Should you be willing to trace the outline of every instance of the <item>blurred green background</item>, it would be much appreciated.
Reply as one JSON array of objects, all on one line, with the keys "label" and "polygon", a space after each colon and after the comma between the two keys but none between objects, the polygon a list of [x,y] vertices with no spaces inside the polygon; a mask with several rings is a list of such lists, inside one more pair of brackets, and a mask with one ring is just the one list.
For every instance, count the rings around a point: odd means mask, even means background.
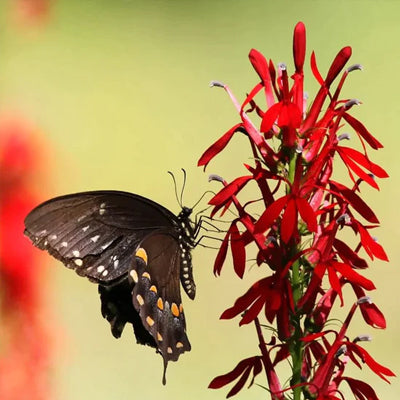
[{"label": "blurred green background", "polygon": [[[209,81],[215,79],[229,84],[240,101],[258,79],[246,57],[252,46],[277,62],[286,62],[292,71],[292,31],[300,19],[307,27],[307,61],[314,48],[323,76],[338,50],[345,45],[353,46],[352,63],[362,63],[365,71],[352,73],[346,83],[345,96],[360,99],[364,104],[353,112],[386,147],[370,156],[388,170],[391,179],[381,182],[381,192],[366,190],[367,200],[380,218],[382,226],[376,233],[389,254],[390,264],[375,262],[366,274],[376,282],[378,290],[371,295],[387,317],[388,327],[385,331],[372,331],[358,317],[348,334],[372,333],[374,341],[364,345],[378,361],[397,372],[398,338],[400,334],[399,291],[399,188],[399,118],[400,1],[243,1],[55,0],[46,25],[27,28],[15,25],[9,17],[11,0],[0,2],[0,108],[18,111],[42,130],[51,145],[55,162],[49,165],[54,185],[43,196],[104,188],[126,190],[148,196],[174,211],[179,211],[167,169],[179,174],[181,166],[189,172],[184,204],[192,205],[206,189],[215,187],[207,183],[208,173],[218,173],[228,180],[243,172],[241,165],[249,156],[238,139],[205,173],[195,165],[203,150],[238,120],[235,110],[223,90],[208,88]],[[260,274],[253,268],[240,283],[227,266],[218,280],[212,274],[214,251],[198,248],[193,252],[198,294],[194,303],[184,298],[188,330],[193,350],[169,365],[167,387],[161,385],[162,359],[150,349],[137,345],[129,326],[120,341],[111,337],[108,324],[101,316],[96,287],[54,261],[52,299],[54,311],[50,321],[59,326],[60,344],[52,374],[56,400],[113,399],[224,399],[228,390],[212,391],[206,388],[212,378],[233,368],[239,360],[257,353],[254,327],[237,328],[237,321],[219,321],[219,316]],[[394,400],[400,397],[400,386],[396,380],[389,386],[366,369],[354,374],[373,385],[381,399]],[[242,399],[268,398],[267,392],[256,386],[239,394]],[[305,85],[311,99],[317,87],[309,73]]]}]

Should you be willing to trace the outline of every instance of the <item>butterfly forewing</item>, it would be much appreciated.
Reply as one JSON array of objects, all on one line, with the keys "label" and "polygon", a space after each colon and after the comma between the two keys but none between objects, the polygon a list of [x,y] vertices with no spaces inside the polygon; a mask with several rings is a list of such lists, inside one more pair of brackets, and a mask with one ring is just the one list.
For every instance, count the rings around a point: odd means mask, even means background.
[{"label": "butterfly forewing", "polygon": [[102,283],[114,281],[120,277],[128,271],[132,255],[138,243],[151,232],[162,227],[169,227],[173,230],[173,223],[177,217],[166,209],[156,203],[140,196],[124,192],[112,191],[97,191],[80,193],[59,197],[46,202],[35,208],[25,219],[26,233],[37,247],[46,250],[56,258],[62,261],[67,267],[75,269],[78,274]]},{"label": "butterfly forewing", "polygon": [[179,278],[181,261],[180,259],[181,249],[175,237],[169,233],[155,232],[146,237],[140,244],[133,262],[129,276],[135,284],[133,291],[133,303],[140,315],[143,324],[156,341],[157,347],[164,359],[165,365],[169,361],[176,361],[181,353],[189,351],[191,347],[186,334],[186,324],[181,299]]}]

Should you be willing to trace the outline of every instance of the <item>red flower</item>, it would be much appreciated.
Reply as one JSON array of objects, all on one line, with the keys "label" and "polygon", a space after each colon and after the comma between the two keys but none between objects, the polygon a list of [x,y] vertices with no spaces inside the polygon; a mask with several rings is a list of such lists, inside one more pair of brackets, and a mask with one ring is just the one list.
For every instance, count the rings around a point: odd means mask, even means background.
[{"label": "red flower", "polygon": [[[220,274],[230,246],[235,273],[242,279],[247,268],[246,258],[254,258],[262,270],[271,269],[230,307],[222,313],[221,319],[240,317],[239,325],[255,323],[261,355],[244,360],[232,371],[215,379],[210,386],[216,388],[238,379],[228,396],[237,394],[253,371],[253,379],[263,365],[272,398],[284,398],[284,390],[293,390],[292,398],[301,399],[300,394],[319,399],[337,399],[342,396],[339,386],[345,380],[356,396],[376,398],[373,388],[363,382],[344,376],[346,362],[341,359],[342,353],[359,366],[358,358],[363,359],[371,369],[384,379],[393,375],[391,371],[377,363],[362,347],[346,338],[345,333],[356,307],[352,307],[348,317],[331,344],[326,337],[326,326],[336,299],[344,307],[343,285],[350,284],[357,299],[362,299],[367,291],[375,289],[374,283],[362,274],[368,265],[359,250],[364,250],[371,259],[388,260],[385,250],[371,235],[371,230],[377,227],[379,221],[373,210],[361,197],[362,182],[378,189],[377,179],[387,177],[387,173],[369,158],[367,146],[377,149],[382,147],[362,123],[351,115],[352,106],[361,104],[358,100],[340,99],[342,88],[350,73],[362,69],[358,63],[344,69],[353,52],[347,45],[338,52],[324,78],[318,69],[315,54],[311,54],[311,70],[320,87],[309,108],[305,104],[303,88],[306,39],[304,23],[295,26],[293,41],[294,73],[290,76],[286,64],[276,66],[256,49],[250,50],[249,59],[259,79],[240,105],[226,84],[213,82],[212,86],[222,87],[231,98],[239,114],[239,121],[204,152],[197,164],[205,167],[221,152],[228,149],[228,145],[238,131],[247,137],[252,165],[245,165],[246,174],[235,178],[230,183],[217,176],[210,177],[224,185],[210,201],[212,218],[218,212],[230,222],[217,254],[214,266],[215,276]],[[358,301],[365,322],[374,328],[385,328],[385,317],[375,305],[367,301]],[[274,366],[291,357],[292,374],[289,388],[281,389]],[[342,161],[349,172],[349,185],[332,179],[335,164]],[[342,131],[346,127],[354,131],[361,145],[361,151],[342,144],[350,136]],[[360,243],[354,248],[341,237],[342,231],[350,231],[358,236]],[[259,318],[265,318],[273,337],[267,345],[264,340]],[[255,257],[246,257],[253,243],[257,252]],[[270,351],[279,349],[274,362],[270,361]],[[248,194],[254,186],[258,192],[249,201]],[[264,107],[257,100],[262,94]],[[229,218],[228,208],[235,217]]]},{"label": "red flower", "polygon": [[26,215],[39,200],[31,188],[38,177],[34,177],[40,170],[39,155],[44,153],[39,150],[32,134],[32,130],[19,120],[0,118],[0,166],[1,170],[0,181],[1,194],[0,199],[0,277],[1,317],[0,334],[2,338],[10,338],[3,342],[0,357],[0,399],[5,400],[21,399],[21,394],[29,390],[29,398],[33,400],[50,398],[49,381],[49,367],[52,342],[52,336],[48,326],[44,322],[43,314],[45,311],[45,292],[47,288],[46,268],[38,253],[23,236],[24,226],[23,222]]}]

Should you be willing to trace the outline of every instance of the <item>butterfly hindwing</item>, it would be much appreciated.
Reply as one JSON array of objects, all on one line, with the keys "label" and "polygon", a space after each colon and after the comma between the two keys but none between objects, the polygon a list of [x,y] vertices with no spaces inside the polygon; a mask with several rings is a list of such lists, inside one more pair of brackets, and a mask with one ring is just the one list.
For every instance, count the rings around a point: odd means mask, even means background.
[{"label": "butterfly hindwing", "polygon": [[151,335],[143,325],[139,314],[133,305],[132,300],[133,283],[127,277],[113,285],[99,285],[99,291],[101,302],[101,310],[103,317],[107,319],[111,326],[111,330],[114,337],[119,338],[121,335],[126,323],[131,323],[133,327],[138,344],[148,345],[152,347],[156,347],[156,343]]},{"label": "butterfly hindwing", "polygon": [[140,244],[132,263],[132,268],[129,275],[134,285],[132,296],[134,306],[139,313],[143,324],[153,337],[157,347],[163,358],[165,369],[168,361],[176,361],[183,352],[190,351],[191,347],[186,332],[186,324],[181,299],[180,288],[181,249],[177,238],[171,234],[160,232],[154,232],[145,238]]},{"label": "butterfly hindwing", "polygon": [[112,282],[125,274],[129,270],[132,254],[140,241],[153,230],[162,227],[173,227],[172,222],[176,217],[166,209],[158,204],[140,196],[125,192],[111,191],[94,191],[74,194],[55,198],[40,205],[30,212],[25,221],[25,233],[32,241],[35,246],[45,250],[81,275],[100,283]]}]

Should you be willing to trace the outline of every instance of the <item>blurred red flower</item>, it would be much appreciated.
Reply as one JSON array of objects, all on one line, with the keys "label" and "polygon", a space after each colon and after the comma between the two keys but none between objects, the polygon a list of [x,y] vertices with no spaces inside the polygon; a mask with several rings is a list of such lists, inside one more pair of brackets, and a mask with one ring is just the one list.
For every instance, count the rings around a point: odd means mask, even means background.
[{"label": "blurred red flower", "polygon": [[[48,375],[52,345],[51,332],[44,320],[45,299],[47,292],[47,273],[45,265],[41,260],[41,255],[30,244],[23,234],[24,228],[23,219],[29,211],[39,200],[35,194],[34,186],[43,175],[41,171],[43,151],[32,128],[19,119],[0,117],[0,311],[0,335],[2,339],[2,346],[0,350],[0,400],[20,400],[26,398],[33,400],[44,400],[50,398]],[[43,181],[40,181],[41,189],[43,191]]]}]

